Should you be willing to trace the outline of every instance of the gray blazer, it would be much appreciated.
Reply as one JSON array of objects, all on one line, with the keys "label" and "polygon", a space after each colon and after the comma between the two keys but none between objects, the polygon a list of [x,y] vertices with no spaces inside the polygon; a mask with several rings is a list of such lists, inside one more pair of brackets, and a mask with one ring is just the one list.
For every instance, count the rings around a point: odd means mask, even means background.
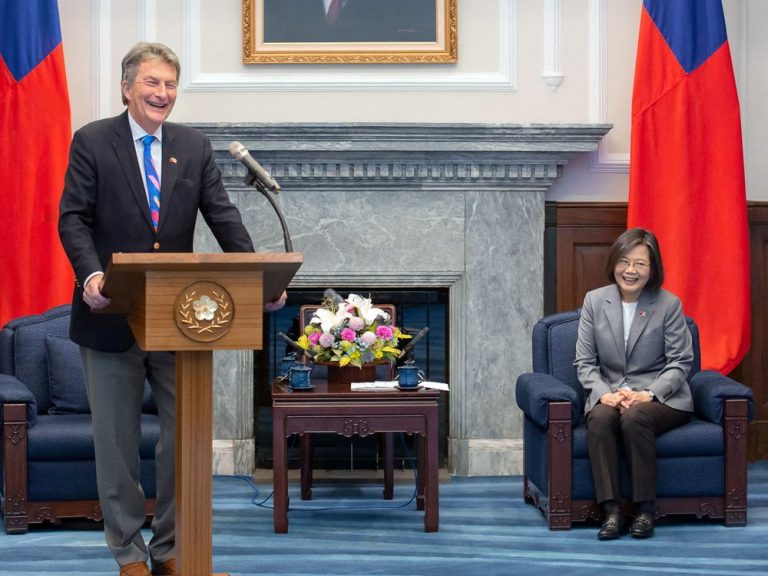
[{"label": "gray blazer", "polygon": [[692,339],[683,314],[680,301],[674,294],[662,289],[656,292],[643,291],[639,299],[625,351],[623,332],[623,316],[620,292],[616,283],[589,292],[585,297],[580,319],[575,362],[578,378],[585,390],[585,414],[593,408],[604,394],[616,391],[624,382],[634,390],[651,390],[659,401],[675,409],[691,412],[693,408],[692,395],[686,379],[693,362]]}]

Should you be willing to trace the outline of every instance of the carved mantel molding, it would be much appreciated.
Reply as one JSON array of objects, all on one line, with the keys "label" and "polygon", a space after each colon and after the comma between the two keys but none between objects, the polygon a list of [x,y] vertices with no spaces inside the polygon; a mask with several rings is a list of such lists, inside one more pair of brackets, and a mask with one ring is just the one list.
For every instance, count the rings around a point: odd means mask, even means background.
[{"label": "carved mantel molding", "polygon": [[340,189],[359,186],[361,182],[381,185],[419,182],[422,186],[463,185],[472,182],[499,189],[547,187],[557,178],[574,153],[595,152],[600,140],[611,128],[610,124],[514,125],[444,124],[194,124],[210,137],[227,184],[239,189],[246,170],[226,152],[231,141],[240,141],[251,153],[285,188]]},{"label": "carved mantel molding", "polygon": [[[231,141],[240,141],[284,188],[278,199],[293,237],[294,250],[304,253],[304,264],[290,285],[296,287],[358,286],[362,288],[417,287],[446,287],[449,295],[449,469],[457,475],[513,474],[522,472],[522,417],[514,402],[515,375],[530,370],[530,334],[533,325],[543,313],[543,262],[545,193],[575,154],[595,152],[602,137],[612,128],[608,124],[519,125],[503,124],[194,124],[209,135],[229,193],[240,209],[256,245],[263,250],[282,250],[282,237],[273,214],[260,194],[242,182],[246,169],[227,153]],[[220,463],[232,457],[235,461],[218,467],[222,472],[249,473],[253,466],[252,358],[237,352],[235,360],[217,361],[215,429]],[[210,235],[202,232],[196,237],[196,250],[213,252],[218,248]],[[493,327],[503,331],[504,337],[487,337]]]}]

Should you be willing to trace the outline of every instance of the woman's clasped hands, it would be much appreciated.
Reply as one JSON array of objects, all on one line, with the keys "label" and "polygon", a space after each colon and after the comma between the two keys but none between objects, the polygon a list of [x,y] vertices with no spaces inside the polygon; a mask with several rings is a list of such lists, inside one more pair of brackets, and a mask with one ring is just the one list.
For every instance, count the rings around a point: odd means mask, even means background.
[{"label": "woman's clasped hands", "polygon": [[604,394],[600,399],[600,403],[609,406],[616,408],[623,414],[627,409],[636,404],[653,401],[653,397],[645,391],[637,391],[627,388],[620,388],[614,392]]}]

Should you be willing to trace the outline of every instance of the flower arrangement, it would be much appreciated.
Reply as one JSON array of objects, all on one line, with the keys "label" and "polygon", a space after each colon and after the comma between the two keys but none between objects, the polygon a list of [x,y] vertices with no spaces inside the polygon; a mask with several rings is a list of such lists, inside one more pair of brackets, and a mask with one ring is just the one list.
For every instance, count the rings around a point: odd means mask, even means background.
[{"label": "flower arrangement", "polygon": [[401,355],[398,346],[399,340],[412,338],[402,333],[399,328],[390,324],[390,315],[373,305],[371,300],[352,293],[344,300],[333,292],[331,296],[326,296],[321,306],[315,313],[297,343],[312,355],[317,362],[338,363],[339,368],[350,365],[360,368],[365,364],[386,360],[393,361]]}]

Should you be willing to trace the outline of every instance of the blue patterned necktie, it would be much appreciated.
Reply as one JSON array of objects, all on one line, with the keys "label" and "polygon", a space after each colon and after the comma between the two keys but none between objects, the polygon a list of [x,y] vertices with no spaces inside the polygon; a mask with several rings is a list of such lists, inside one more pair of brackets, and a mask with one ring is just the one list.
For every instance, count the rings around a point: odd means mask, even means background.
[{"label": "blue patterned necktie", "polygon": [[143,156],[151,219],[155,232],[157,231],[159,222],[160,200],[160,183],[157,171],[151,156],[151,145],[155,139],[153,135],[148,135],[142,138],[142,142],[144,147],[144,152]]}]

